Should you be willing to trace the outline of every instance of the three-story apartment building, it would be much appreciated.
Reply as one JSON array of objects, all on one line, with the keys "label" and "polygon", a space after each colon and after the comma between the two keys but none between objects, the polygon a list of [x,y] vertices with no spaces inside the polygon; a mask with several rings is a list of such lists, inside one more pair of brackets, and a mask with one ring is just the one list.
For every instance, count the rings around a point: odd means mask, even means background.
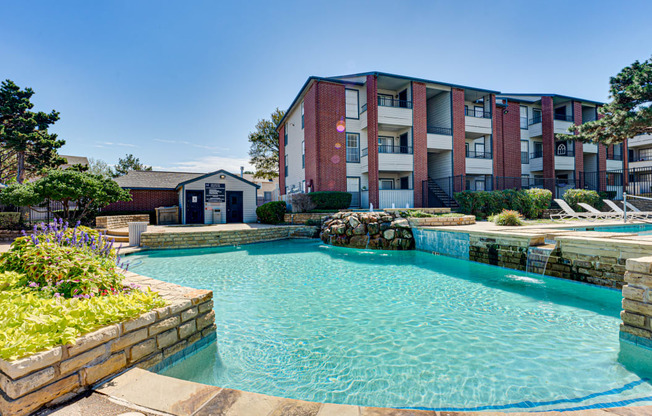
[{"label": "three-story apartment building", "polygon": [[[366,208],[411,207],[454,205],[453,193],[462,190],[485,190],[541,186],[558,193],[570,187],[591,187],[607,191],[606,173],[609,168],[608,149],[603,146],[555,141],[555,133],[566,133],[568,125],[596,119],[599,102],[551,94],[502,94],[498,91],[384,73],[373,72],[325,78],[309,77],[278,126],[280,141],[280,188],[282,193],[334,190],[351,192],[354,196],[352,205]],[[622,161],[612,160],[613,168],[622,169]]]}]

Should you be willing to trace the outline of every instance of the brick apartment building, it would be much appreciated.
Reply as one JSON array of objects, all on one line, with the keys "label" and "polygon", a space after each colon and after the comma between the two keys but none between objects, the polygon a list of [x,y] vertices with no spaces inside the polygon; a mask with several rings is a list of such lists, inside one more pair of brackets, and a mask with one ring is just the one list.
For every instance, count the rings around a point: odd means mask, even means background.
[{"label": "brick apartment building", "polygon": [[567,133],[568,126],[596,119],[600,102],[554,94],[508,94],[490,90],[379,72],[370,72],[328,78],[310,77],[302,87],[278,126],[280,141],[280,191],[286,193],[330,190],[349,191],[354,195],[352,206],[367,208],[371,204],[377,208],[395,207],[454,206],[453,193],[462,190],[485,190],[530,187],[546,187],[559,196],[568,188],[577,187],[622,193],[623,169],[627,167],[627,145],[608,146],[556,140],[555,133]]}]

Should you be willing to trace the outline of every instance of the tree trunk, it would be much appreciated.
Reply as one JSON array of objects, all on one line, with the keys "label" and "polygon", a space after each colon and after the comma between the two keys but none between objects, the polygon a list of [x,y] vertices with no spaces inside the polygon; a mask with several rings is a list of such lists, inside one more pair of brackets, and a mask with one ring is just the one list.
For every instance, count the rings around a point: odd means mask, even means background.
[{"label": "tree trunk", "polygon": [[23,184],[26,175],[25,168],[25,153],[26,152],[22,151],[17,153],[17,175],[16,179],[19,184]]}]

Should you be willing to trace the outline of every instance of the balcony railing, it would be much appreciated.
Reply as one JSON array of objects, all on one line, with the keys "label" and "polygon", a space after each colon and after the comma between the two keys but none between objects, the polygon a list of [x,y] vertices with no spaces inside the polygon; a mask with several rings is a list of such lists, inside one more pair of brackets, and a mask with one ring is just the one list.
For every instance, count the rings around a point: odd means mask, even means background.
[{"label": "balcony railing", "polygon": [[452,130],[451,128],[439,127],[429,127],[431,126],[427,127],[427,133],[432,134],[448,135],[452,135]]},{"label": "balcony railing", "polygon": [[378,106],[403,108],[412,109],[412,101],[406,100],[401,100],[383,96],[378,96]]},{"label": "balcony railing", "polygon": [[[413,154],[413,148],[408,146],[381,145],[378,145],[378,153],[391,154]],[[361,149],[361,157],[368,156],[368,148]]]},{"label": "balcony railing", "polygon": [[652,155],[638,155],[640,156],[636,156],[630,159],[630,162],[637,162],[648,161],[652,161]]},{"label": "balcony railing", "polygon": [[555,156],[566,157],[574,157],[575,153],[573,148],[570,149],[567,148],[563,150],[561,149],[556,149],[555,154]]},{"label": "balcony railing", "polygon": [[378,152],[380,153],[393,154],[412,154],[413,152],[413,148],[408,146],[383,145],[379,145],[378,148]]},{"label": "balcony railing", "polygon": [[470,117],[481,118],[491,118],[491,112],[483,109],[473,109],[465,108],[465,115]]},{"label": "balcony railing", "polygon": [[491,159],[492,157],[492,153],[490,152],[485,152],[467,151],[466,154],[466,158],[485,159]]},{"label": "balcony railing", "polygon": [[360,113],[365,113],[363,112],[367,111],[367,103],[366,103],[361,106],[361,110]]},{"label": "balcony railing", "polygon": [[529,125],[537,124],[542,122],[542,118],[541,115],[537,115],[532,118],[530,118],[529,123]]},{"label": "balcony railing", "polygon": [[572,115],[558,114],[554,114],[554,120],[563,121],[573,122],[573,117]]},{"label": "balcony railing", "polygon": [[543,151],[537,151],[530,153],[530,159],[542,158],[543,154]]}]

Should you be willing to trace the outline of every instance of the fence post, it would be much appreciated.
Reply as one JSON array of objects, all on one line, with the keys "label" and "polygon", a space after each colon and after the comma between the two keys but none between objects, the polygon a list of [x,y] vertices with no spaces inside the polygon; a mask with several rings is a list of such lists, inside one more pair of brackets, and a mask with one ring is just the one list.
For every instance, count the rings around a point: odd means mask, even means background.
[{"label": "fence post", "polygon": [[627,219],[627,192],[623,192],[623,222],[626,223]]}]

